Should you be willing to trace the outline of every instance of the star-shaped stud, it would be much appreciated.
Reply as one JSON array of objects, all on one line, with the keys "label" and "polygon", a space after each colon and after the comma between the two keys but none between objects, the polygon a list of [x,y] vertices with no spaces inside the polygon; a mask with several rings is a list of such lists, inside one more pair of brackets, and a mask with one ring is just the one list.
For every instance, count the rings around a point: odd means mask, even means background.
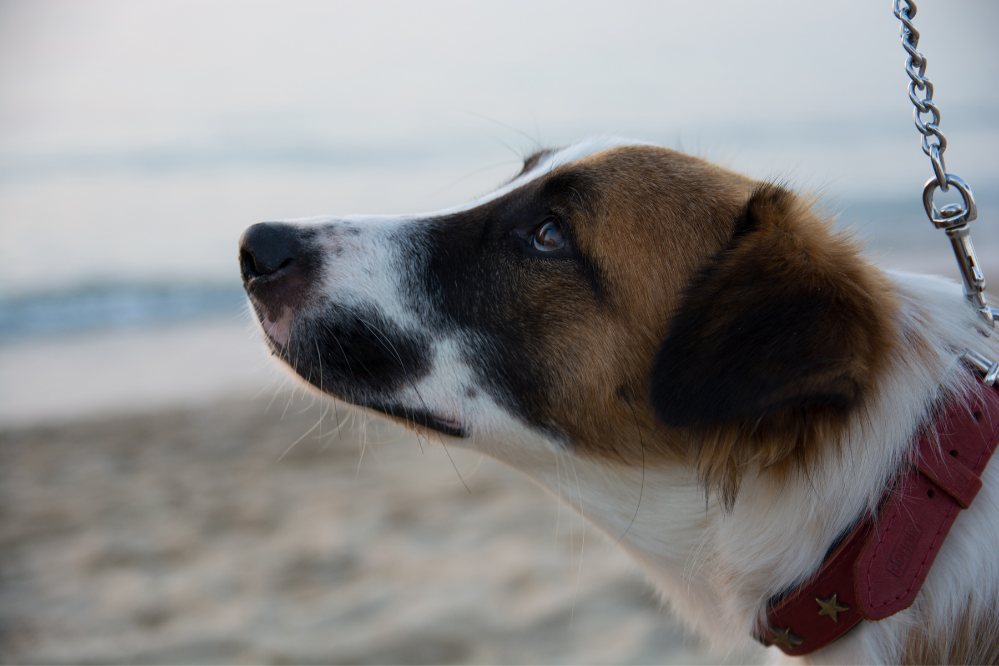
[{"label": "star-shaped stud", "polygon": [[849,610],[849,607],[838,603],[837,593],[834,593],[830,598],[824,600],[817,596],[814,598],[820,607],[818,615],[825,615],[831,618],[833,621],[838,623],[838,613]]},{"label": "star-shaped stud", "polygon": [[781,644],[792,650],[803,643],[803,639],[795,635],[790,632],[790,627],[785,628],[782,630],[772,626],[770,628],[773,635],[773,642]]}]

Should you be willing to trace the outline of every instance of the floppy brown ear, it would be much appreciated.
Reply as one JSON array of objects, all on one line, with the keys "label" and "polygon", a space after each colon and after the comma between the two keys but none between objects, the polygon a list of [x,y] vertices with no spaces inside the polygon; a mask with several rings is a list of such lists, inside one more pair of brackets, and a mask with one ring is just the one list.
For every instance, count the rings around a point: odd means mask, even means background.
[{"label": "floppy brown ear", "polygon": [[753,192],[736,224],[729,246],[713,258],[689,286],[655,356],[650,371],[650,402],[658,419],[668,426],[695,427],[743,423],[753,430],[767,425],[801,423],[800,417],[816,411],[828,416],[845,415],[871,386],[892,342],[889,318],[895,302],[883,278],[858,255],[857,248],[848,238],[830,233],[828,224],[817,217],[808,204],[776,185],[763,185]]}]

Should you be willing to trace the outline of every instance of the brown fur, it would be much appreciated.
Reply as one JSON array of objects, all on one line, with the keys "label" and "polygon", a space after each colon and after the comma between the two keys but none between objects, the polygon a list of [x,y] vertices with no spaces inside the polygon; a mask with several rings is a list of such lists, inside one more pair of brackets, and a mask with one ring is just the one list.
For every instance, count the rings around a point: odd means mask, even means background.
[{"label": "brown fur", "polygon": [[676,447],[652,445],[663,436],[646,404],[646,370],[664,332],[664,326],[685,285],[700,263],[720,248],[731,233],[730,225],[751,188],[751,181],[691,157],[663,149],[630,147],[606,152],[563,168],[587,178],[592,202],[570,220],[573,237],[580,250],[598,263],[606,295],[603,299],[573,300],[573,317],[543,340],[561,381],[550,416],[585,453],[622,464],[642,464],[643,457],[676,459]]},{"label": "brown fur", "polygon": [[[857,246],[843,235],[831,234],[828,222],[818,217],[806,202],[775,186],[762,186],[751,196],[747,209],[750,228],[742,233],[691,289],[663,347],[674,345],[683,349],[679,362],[685,373],[671,373],[672,393],[706,400],[705,390],[720,394],[730,405],[717,404],[718,415],[709,413],[689,422],[687,447],[708,485],[723,487],[728,502],[733,501],[741,471],[751,464],[769,470],[781,478],[795,465],[807,465],[830,445],[836,445],[852,411],[861,407],[863,398],[871,395],[896,342],[890,320],[897,303],[884,277],[860,258]],[[766,313],[771,321],[761,321],[761,313]]]},{"label": "brown fur", "polygon": [[[881,366],[895,343],[888,322],[895,304],[883,277],[858,256],[856,245],[843,235],[834,235],[808,203],[779,188],[761,185],[698,159],[660,148],[632,147],[607,151],[563,168],[583,176],[591,186],[590,204],[570,222],[576,244],[599,265],[606,295],[587,303],[574,303],[581,313],[544,340],[564,380],[551,416],[585,454],[619,464],[650,465],[683,459],[696,465],[707,485],[731,500],[745,467],[755,464],[783,475],[792,465],[807,464],[821,448],[835,442],[851,412],[872,388]],[[694,299],[710,310],[697,334],[707,361],[721,369],[737,360],[711,354],[710,347],[761,308],[781,299],[817,301],[813,320],[800,322],[809,344],[801,358],[780,359],[768,404],[753,405],[752,417],[665,427],[649,408],[647,368],[680,312]],[[727,378],[755,390],[758,376]],[[796,405],[798,396],[813,396]]]}]

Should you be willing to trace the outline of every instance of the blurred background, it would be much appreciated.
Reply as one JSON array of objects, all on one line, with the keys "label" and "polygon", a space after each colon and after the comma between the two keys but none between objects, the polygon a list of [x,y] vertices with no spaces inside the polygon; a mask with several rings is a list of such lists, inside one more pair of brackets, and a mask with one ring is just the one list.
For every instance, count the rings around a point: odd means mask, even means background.
[{"label": "blurred background", "polygon": [[[525,154],[595,135],[619,135],[679,148],[758,178],[773,178],[818,195],[882,265],[958,276],[948,243],[921,212],[920,189],[932,173],[912,123],[901,44],[889,2],[365,2],[1,1],[0,6],[0,659],[6,662],[680,663],[717,661],[668,616],[624,557],[550,497],[493,462],[436,447],[308,397],[270,363],[244,306],[236,260],[236,239],[253,222],[322,214],[423,212],[460,203],[513,176]],[[947,139],[946,165],[974,188],[980,212],[973,236],[988,277],[998,280],[999,232],[999,4],[988,0],[922,0],[916,20]]]}]

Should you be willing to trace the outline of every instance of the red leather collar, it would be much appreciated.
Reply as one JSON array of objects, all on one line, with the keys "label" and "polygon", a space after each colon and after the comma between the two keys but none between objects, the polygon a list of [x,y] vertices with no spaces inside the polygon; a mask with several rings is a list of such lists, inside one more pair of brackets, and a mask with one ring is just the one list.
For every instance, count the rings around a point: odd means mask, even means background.
[{"label": "red leather collar", "polygon": [[766,625],[757,638],[766,645],[774,645],[790,656],[806,655],[833,642],[862,620],[879,621],[912,605],[945,538],[961,509],[967,509],[982,485],[980,477],[999,441],[999,390],[983,385],[966,399],[953,404],[935,426],[919,440],[916,460],[894,492],[887,498],[879,515],[863,520],[826,559],[817,573],[807,582],[767,608]]}]

